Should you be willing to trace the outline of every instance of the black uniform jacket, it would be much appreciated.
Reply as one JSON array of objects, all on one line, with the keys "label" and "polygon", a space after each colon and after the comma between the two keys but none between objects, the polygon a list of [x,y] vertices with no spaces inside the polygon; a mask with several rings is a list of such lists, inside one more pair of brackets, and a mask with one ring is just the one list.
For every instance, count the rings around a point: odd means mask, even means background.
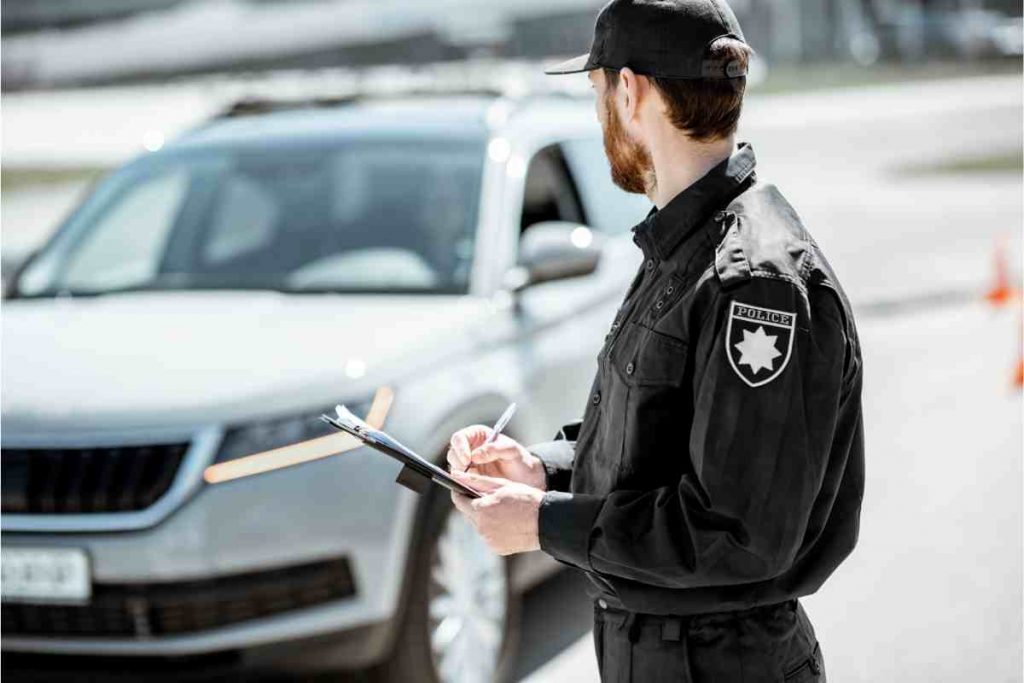
[{"label": "black uniform jacket", "polygon": [[744,142],[733,155],[632,229],[645,257],[597,357],[598,369],[582,419],[563,426],[555,440],[527,447],[546,463],[548,488],[539,511],[540,548],[558,560],[586,571],[592,581],[591,596],[631,611],[660,614],[688,614],[749,608],[813,593],[851,551],[857,540],[864,479],[861,354],[850,306],[827,261],[777,188],[755,179],[753,149]]}]

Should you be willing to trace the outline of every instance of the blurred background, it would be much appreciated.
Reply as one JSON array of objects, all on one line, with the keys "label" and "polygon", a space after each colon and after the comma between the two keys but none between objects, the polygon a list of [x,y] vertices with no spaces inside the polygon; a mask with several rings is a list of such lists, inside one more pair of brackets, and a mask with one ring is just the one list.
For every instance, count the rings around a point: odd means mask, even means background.
[{"label": "blurred background", "polygon": [[[544,78],[543,64],[588,50],[600,1],[571,0],[2,0],[0,248],[4,286],[2,353],[3,445],[3,674],[19,680],[159,679],[485,681],[496,675],[537,682],[597,681],[583,580],[539,561],[507,565],[489,556],[437,503],[392,485],[398,467],[319,431],[308,419],[338,401],[387,414],[386,428],[432,455],[464,424],[493,421],[510,399],[521,404],[508,432],[525,443],[550,439],[561,424],[582,415],[598,347],[638,260],[627,233],[649,205],[610,186],[586,77]],[[762,178],[779,185],[830,259],[853,303],[864,348],[868,479],[858,547],[820,592],[803,600],[818,633],[830,681],[1021,681],[1022,658],[1022,419],[1021,415],[1022,9],[1020,0],[732,0],[755,53],[739,139],[753,142]],[[318,438],[320,453],[350,451],[335,457],[214,486],[202,473],[211,464]]]}]

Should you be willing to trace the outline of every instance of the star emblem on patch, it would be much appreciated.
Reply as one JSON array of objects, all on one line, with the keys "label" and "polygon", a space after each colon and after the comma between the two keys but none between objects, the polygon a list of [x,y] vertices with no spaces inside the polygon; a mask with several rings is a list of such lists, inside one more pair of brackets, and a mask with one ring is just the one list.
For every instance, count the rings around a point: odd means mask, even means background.
[{"label": "star emblem on patch", "polygon": [[795,328],[795,313],[765,308],[733,300],[731,304],[726,339],[726,350],[732,368],[743,381],[752,387],[763,386],[779,376],[790,360]]}]

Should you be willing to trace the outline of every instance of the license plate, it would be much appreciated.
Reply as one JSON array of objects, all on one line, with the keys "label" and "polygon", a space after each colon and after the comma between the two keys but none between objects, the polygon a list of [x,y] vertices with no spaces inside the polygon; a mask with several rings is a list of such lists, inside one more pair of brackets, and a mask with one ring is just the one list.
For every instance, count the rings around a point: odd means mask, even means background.
[{"label": "license plate", "polygon": [[0,551],[0,569],[2,573],[0,592],[3,601],[59,603],[81,603],[87,601],[91,594],[91,581],[88,557],[85,551],[80,549],[50,549],[4,548]]}]

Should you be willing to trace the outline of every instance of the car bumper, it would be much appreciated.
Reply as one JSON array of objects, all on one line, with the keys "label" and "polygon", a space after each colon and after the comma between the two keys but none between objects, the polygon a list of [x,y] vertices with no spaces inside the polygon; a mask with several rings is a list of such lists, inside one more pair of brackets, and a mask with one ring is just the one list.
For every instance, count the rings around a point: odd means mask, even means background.
[{"label": "car bumper", "polygon": [[174,513],[152,528],[130,532],[85,534],[6,532],[3,547],[77,547],[89,553],[94,594],[87,606],[3,604],[3,651],[86,655],[183,656],[230,651],[245,651],[348,632],[352,635],[349,658],[353,663],[379,656],[387,627],[397,611],[417,496],[393,484],[398,467],[364,448],[335,457],[225,484],[202,487]]},{"label": "car bumper", "polygon": [[30,680],[43,679],[51,682],[88,680],[137,680],[200,681],[223,680],[244,671],[267,673],[315,674],[342,669],[363,669],[381,661],[394,643],[395,625],[393,621],[365,625],[326,635],[201,654],[179,655],[115,655],[5,651],[3,673]]}]

